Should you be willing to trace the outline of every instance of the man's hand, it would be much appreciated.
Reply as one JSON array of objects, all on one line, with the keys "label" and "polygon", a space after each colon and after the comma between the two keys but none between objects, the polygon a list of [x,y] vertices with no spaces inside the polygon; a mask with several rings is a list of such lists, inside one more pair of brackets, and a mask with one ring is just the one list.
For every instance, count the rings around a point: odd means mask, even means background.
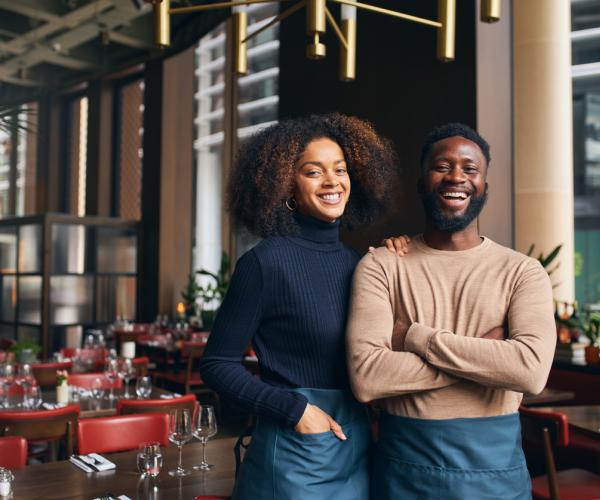
[{"label": "man's hand", "polygon": [[[409,249],[410,238],[406,235],[402,235],[397,237],[392,237],[384,239],[381,243],[381,245],[386,247],[389,251],[398,255],[399,256],[403,256],[408,253]],[[373,251],[375,247],[369,247],[369,252]]]},{"label": "man's hand", "polygon": [[295,431],[302,434],[310,434],[332,431],[339,440],[345,440],[347,439],[342,430],[341,426],[330,416],[318,407],[308,403],[299,422],[295,427]]},{"label": "man's hand", "polygon": [[508,337],[508,326],[499,326],[493,328],[484,334],[482,338],[493,340],[506,340]]}]

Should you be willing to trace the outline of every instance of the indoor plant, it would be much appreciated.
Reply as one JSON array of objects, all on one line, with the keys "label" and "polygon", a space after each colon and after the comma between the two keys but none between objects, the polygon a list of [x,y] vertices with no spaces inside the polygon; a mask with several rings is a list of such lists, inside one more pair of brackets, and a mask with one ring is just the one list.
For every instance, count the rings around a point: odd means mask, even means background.
[{"label": "indoor plant", "polygon": [[591,312],[583,326],[583,331],[587,338],[589,339],[590,343],[585,349],[585,358],[587,364],[596,364],[600,363],[600,313],[596,312]]},{"label": "indoor plant", "polygon": [[220,266],[217,274],[211,272],[204,269],[195,272],[212,279],[205,286],[197,285],[197,297],[201,302],[201,315],[203,328],[208,330],[212,327],[218,308],[226,293],[229,283],[228,274],[230,266],[230,259],[226,252],[222,252]]},{"label": "indoor plant", "polygon": [[37,356],[41,350],[41,346],[37,343],[33,341],[29,340],[22,340],[17,342],[8,349],[15,354],[15,358],[17,362],[22,364],[35,362],[37,360]]}]

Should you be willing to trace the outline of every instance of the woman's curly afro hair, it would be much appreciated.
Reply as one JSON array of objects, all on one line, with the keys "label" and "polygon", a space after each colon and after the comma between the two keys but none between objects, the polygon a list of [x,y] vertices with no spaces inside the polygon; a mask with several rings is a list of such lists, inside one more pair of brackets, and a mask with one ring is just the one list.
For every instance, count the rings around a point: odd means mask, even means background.
[{"label": "woman's curly afro hair", "polygon": [[337,143],[343,151],[351,183],[351,194],[341,222],[348,228],[368,223],[386,206],[390,196],[390,187],[394,185],[396,157],[389,141],[379,136],[370,123],[354,117],[334,113],[325,115],[315,115],[282,121],[263,130],[252,137],[241,147],[229,181],[229,208],[237,223],[244,225],[252,232],[261,236],[295,234],[298,227],[292,212],[286,208],[285,201],[292,196],[294,189],[295,164],[308,144],[315,139],[327,138]]}]

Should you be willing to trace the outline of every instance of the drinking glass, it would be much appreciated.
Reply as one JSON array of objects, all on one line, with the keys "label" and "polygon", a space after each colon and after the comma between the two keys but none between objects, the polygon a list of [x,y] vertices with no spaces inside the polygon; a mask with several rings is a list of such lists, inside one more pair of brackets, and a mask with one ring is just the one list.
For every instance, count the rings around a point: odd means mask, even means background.
[{"label": "drinking glass", "polygon": [[135,377],[136,371],[131,359],[127,358],[122,361],[119,374],[121,378],[125,381],[126,386],[125,392],[123,398],[127,399],[131,398],[129,391],[129,384],[131,380]]},{"label": "drinking glass", "polygon": [[136,384],[136,392],[137,396],[141,399],[146,399],[150,397],[152,391],[152,387],[151,380],[150,376],[146,376],[142,377],[138,377]]},{"label": "drinking glass", "polygon": [[109,359],[106,364],[105,373],[106,377],[110,383],[110,390],[109,399],[112,400],[116,399],[114,392],[114,385],[118,377],[118,365],[116,359]]},{"label": "drinking glass", "polygon": [[145,442],[140,444],[138,448],[137,461],[138,471],[144,476],[157,477],[162,467],[163,459],[159,442],[153,441],[151,442]]},{"label": "drinking glass", "polygon": [[169,475],[177,477],[185,476],[190,474],[190,470],[187,470],[182,467],[182,446],[192,438],[192,431],[191,418],[189,409],[178,409],[170,413],[169,418],[169,440],[178,446],[179,452],[178,465],[176,469],[169,471]]},{"label": "drinking glass", "polygon": [[10,407],[10,400],[9,391],[12,384],[14,380],[14,369],[13,365],[8,364],[0,365],[0,380],[2,385],[3,391],[4,400],[2,405],[5,409]]},{"label": "drinking glass", "polygon": [[31,366],[27,363],[20,365],[17,376],[14,380],[16,384],[23,388],[23,400],[21,406],[25,406],[25,399],[28,389],[32,384],[34,380],[32,375]]},{"label": "drinking glass", "polygon": [[96,377],[92,382],[91,387],[91,391],[92,397],[96,400],[101,400],[104,396],[105,391],[104,389],[104,385],[102,380],[100,377]]},{"label": "drinking glass", "polygon": [[36,409],[40,407],[42,403],[42,397],[40,389],[37,385],[31,385],[24,395],[24,406],[28,409],[32,410]]},{"label": "drinking glass", "polygon": [[198,465],[193,466],[193,470],[209,470],[214,466],[206,462],[206,444],[209,439],[217,434],[217,424],[214,409],[211,405],[199,405],[193,428],[193,436],[197,438],[202,444],[203,455],[202,462]]}]

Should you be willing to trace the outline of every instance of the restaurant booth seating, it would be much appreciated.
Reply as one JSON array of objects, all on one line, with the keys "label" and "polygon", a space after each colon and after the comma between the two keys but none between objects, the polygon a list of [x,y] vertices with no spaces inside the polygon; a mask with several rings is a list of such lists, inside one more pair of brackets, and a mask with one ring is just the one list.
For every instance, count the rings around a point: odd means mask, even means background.
[{"label": "restaurant booth seating", "polygon": [[0,435],[5,436],[21,436],[31,443],[46,441],[55,442],[66,440],[66,457],[70,456],[73,452],[75,431],[80,411],[80,404],[72,404],[58,409],[34,411],[14,411],[0,412]]},{"label": "restaurant booth seating", "polygon": [[524,446],[528,443],[543,447],[546,469],[546,474],[532,478],[532,495],[535,500],[592,500],[600,498],[600,475],[581,469],[570,469],[557,471],[555,466],[553,448],[564,449],[569,446],[569,431],[568,420],[565,414],[556,412],[551,412],[522,407],[519,409],[522,425]]},{"label": "restaurant booth seating", "polygon": [[163,446],[168,446],[168,415],[159,413],[118,416],[83,419],[79,421],[77,428],[78,450],[80,454],[116,452],[136,449],[140,443],[150,441],[158,441]]},{"label": "restaurant booth seating", "polygon": [[187,394],[180,397],[169,399],[139,400],[128,400],[122,399],[117,401],[116,407],[117,415],[123,415],[141,413],[168,413],[176,409],[183,408],[188,408],[193,415],[196,404],[196,398],[194,394]]},{"label": "restaurant booth seating", "polygon": [[5,437],[0,437],[0,467],[11,468],[16,468],[25,467],[27,460],[27,440],[21,436],[7,436]]}]

